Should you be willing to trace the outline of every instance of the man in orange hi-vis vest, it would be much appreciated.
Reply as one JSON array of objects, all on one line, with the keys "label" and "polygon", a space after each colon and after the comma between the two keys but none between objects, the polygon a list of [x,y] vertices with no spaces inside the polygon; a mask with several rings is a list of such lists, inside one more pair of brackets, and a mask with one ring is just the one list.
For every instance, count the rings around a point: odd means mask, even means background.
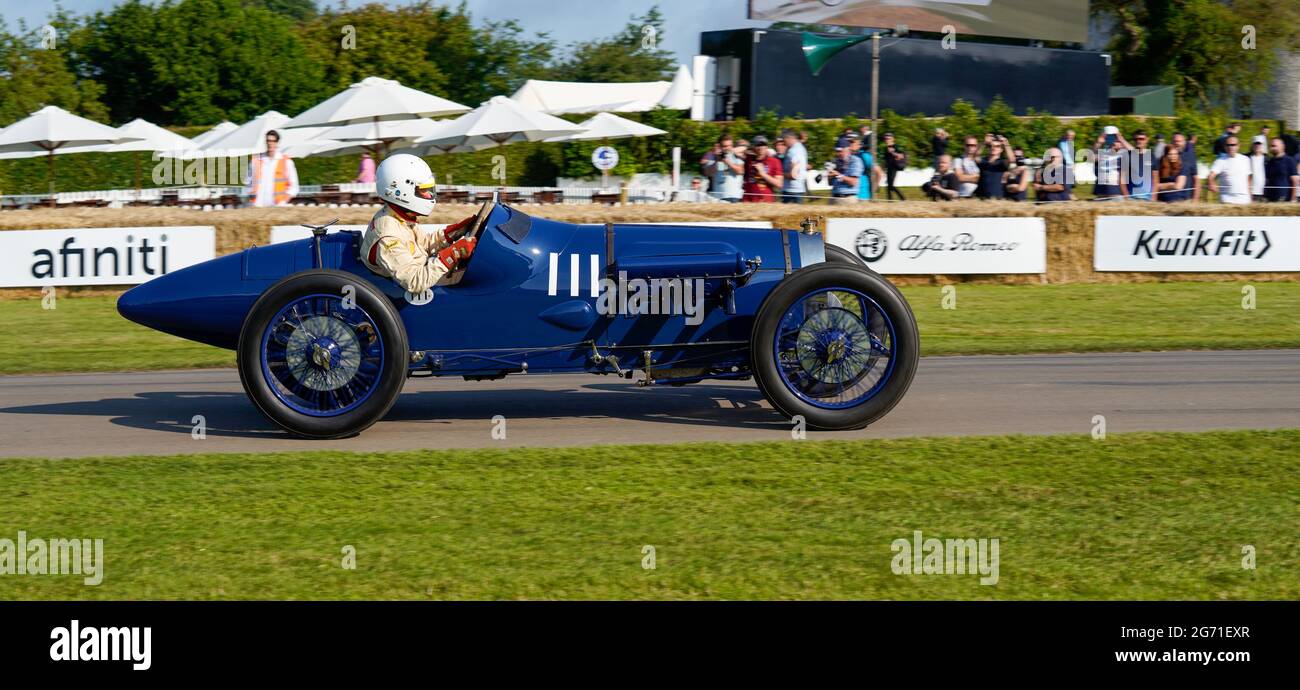
[{"label": "man in orange hi-vis vest", "polygon": [[292,198],[298,194],[299,188],[297,172],[293,160],[279,152],[278,144],[280,138],[278,132],[273,130],[266,133],[266,152],[255,156],[250,162],[246,183],[246,192],[252,205],[258,207],[287,206]]}]

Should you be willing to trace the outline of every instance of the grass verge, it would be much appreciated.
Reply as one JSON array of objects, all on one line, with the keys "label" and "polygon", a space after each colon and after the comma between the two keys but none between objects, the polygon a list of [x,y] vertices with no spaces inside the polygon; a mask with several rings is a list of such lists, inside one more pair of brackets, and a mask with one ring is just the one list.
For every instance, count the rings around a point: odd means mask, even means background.
[{"label": "grass verge", "polygon": [[[940,287],[903,287],[918,319],[924,355],[993,354],[1194,349],[1246,349],[1296,346],[1300,339],[1300,283],[1263,283],[1256,285],[1256,309],[1242,309],[1241,283],[1147,283],[1111,285],[957,285],[954,309],[944,309],[944,294]],[[117,314],[113,296],[59,298],[56,309],[44,310],[39,299],[0,300],[0,351],[9,354],[0,360],[0,374],[108,371],[234,366],[234,353],[158,333],[126,321]]]},{"label": "grass verge", "polygon": [[[0,538],[103,538],[106,574],[100,586],[84,586],[79,576],[0,575],[0,599],[714,599],[1294,599],[1300,596],[1300,430],[1123,434],[1096,441],[1087,436],[940,438],[855,442],[805,442],[349,454],[330,452],[0,462]],[[984,587],[976,575],[894,575],[892,541],[911,538],[915,529],[927,537],[1000,539],[999,581]],[[344,546],[356,547],[356,569],[341,568]],[[643,569],[643,546],[656,549],[656,569]],[[1246,544],[1255,548],[1257,569],[1241,567]]]}]

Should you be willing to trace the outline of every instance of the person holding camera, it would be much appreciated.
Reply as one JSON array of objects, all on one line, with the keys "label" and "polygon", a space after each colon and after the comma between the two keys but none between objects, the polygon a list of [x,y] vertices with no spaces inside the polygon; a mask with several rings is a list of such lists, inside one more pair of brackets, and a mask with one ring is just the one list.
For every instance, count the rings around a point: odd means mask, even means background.
[{"label": "person holding camera", "polygon": [[933,201],[949,201],[958,198],[961,182],[952,168],[952,157],[947,154],[941,154],[936,161],[936,170],[931,179],[921,186],[921,190]]},{"label": "person holding camera", "polygon": [[865,174],[865,165],[863,159],[855,154],[851,146],[844,146],[836,150],[836,160],[827,172],[831,180],[832,194],[831,204],[849,204],[858,202],[858,186],[863,181]]},{"label": "person holding camera", "polygon": [[975,195],[979,199],[1001,199],[1004,195],[1004,176],[1010,169],[1014,162],[1007,137],[994,133],[988,133],[985,139],[986,153],[977,162],[979,173],[979,180]]},{"label": "person holding camera", "polygon": [[747,160],[743,200],[747,202],[774,202],[783,183],[781,161],[769,151],[769,139],[761,134],[754,137],[752,141],[754,152]]},{"label": "person holding camera", "polygon": [[745,142],[736,143],[729,137],[725,137],[720,142],[721,156],[715,161],[715,173],[711,193],[716,198],[726,202],[735,203],[741,201],[743,193],[743,179],[745,171],[744,163],[746,150]]},{"label": "person holding camera", "polygon": [[1013,201],[1023,201],[1027,200],[1032,178],[1029,165],[1022,148],[1016,147],[1013,151],[1013,162],[1009,170],[1004,177],[1004,198]]},{"label": "person holding camera", "polygon": [[1128,196],[1128,189],[1123,178],[1126,167],[1124,163],[1125,152],[1132,148],[1115,126],[1105,126],[1102,135],[1095,141],[1096,181],[1094,185],[1094,201],[1123,200]]},{"label": "person holding camera", "polygon": [[936,127],[932,139],[933,160],[936,170],[938,167],[938,162],[940,157],[946,154],[950,136],[948,132],[942,127]]}]

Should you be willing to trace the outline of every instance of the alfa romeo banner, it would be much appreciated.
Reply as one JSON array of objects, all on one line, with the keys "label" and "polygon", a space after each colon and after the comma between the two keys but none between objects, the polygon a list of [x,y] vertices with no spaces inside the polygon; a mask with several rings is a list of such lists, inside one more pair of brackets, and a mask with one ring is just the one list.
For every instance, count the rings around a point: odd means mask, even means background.
[{"label": "alfa romeo banner", "polygon": [[991,274],[1044,273],[1046,269],[1045,222],[1040,218],[832,218],[827,221],[827,242],[851,251],[880,274]]}]

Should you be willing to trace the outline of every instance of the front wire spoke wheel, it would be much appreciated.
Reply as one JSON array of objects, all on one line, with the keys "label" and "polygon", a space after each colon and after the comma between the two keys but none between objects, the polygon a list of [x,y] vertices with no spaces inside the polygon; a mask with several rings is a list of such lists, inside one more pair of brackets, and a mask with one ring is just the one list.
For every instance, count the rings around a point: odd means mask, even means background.
[{"label": "front wire spoke wheel", "polygon": [[344,308],[341,297],[334,295],[314,294],[298,298],[286,305],[273,317],[262,341],[263,374],[274,395],[291,409],[306,415],[325,417],[344,414],[365,402],[377,387],[384,364],[385,353],[375,320],[359,306]]},{"label": "front wire spoke wheel", "polygon": [[779,369],[783,382],[795,394],[813,405],[833,409],[857,405],[875,394],[886,379],[890,368],[889,345],[895,338],[892,325],[884,314],[867,295],[852,289],[834,288],[818,290],[799,299],[786,312],[779,327],[775,345],[777,352],[792,350],[798,355],[793,358],[781,357]]}]

